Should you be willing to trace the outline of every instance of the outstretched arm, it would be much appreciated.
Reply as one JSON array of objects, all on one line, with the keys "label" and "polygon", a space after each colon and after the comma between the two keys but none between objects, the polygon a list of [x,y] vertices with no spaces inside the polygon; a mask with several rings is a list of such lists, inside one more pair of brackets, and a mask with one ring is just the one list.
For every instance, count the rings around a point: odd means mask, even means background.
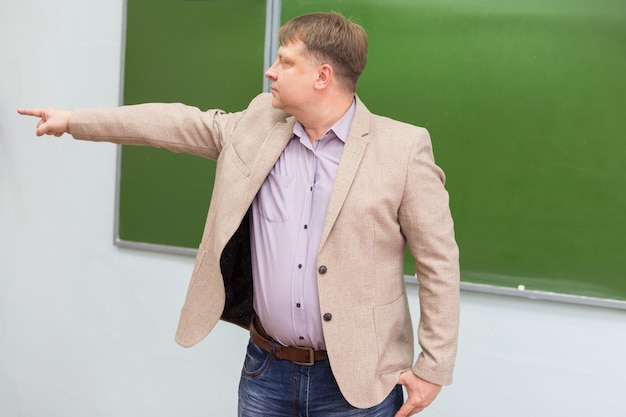
[{"label": "outstretched arm", "polygon": [[167,149],[173,152],[183,152],[214,160],[218,158],[227,141],[236,139],[241,135],[234,131],[241,125],[240,132],[256,132],[263,121],[269,131],[277,123],[285,121],[286,114],[271,109],[271,94],[264,93],[256,97],[245,111],[230,113],[217,109],[202,111],[196,107],[185,105],[181,103],[149,103],[111,107],[75,109],[71,111],[52,108],[36,109],[19,109],[17,113],[40,118],[36,132],[37,136],[48,135],[60,136],[67,132],[76,139],[98,142],[107,142],[124,145],[147,146]]},{"label": "outstretched arm", "polygon": [[69,119],[72,111],[52,108],[47,109],[18,109],[19,114],[32,116],[41,118],[38,123],[36,132],[37,136],[48,135],[53,135],[59,137],[65,133],[69,133]]}]

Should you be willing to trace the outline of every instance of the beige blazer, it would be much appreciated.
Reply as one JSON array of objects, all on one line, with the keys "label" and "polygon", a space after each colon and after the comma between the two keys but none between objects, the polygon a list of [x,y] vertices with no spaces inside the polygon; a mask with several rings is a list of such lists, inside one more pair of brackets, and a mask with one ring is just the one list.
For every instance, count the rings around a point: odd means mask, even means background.
[{"label": "beige blazer", "polygon": [[[357,97],[356,111],[335,179],[317,258],[319,292],[321,313],[328,319],[322,322],[331,367],[344,397],[355,407],[367,408],[381,402],[397,382],[400,373],[411,368],[421,378],[439,384],[450,384],[456,354],[459,317],[459,263],[443,172],[435,164],[428,132],[424,129],[372,114]],[[175,339],[183,347],[193,346],[207,336],[220,318],[247,328],[252,308],[248,213],[253,199],[292,135],[295,118],[271,107],[271,94],[261,94],[253,100],[245,111],[234,113],[212,110],[205,112],[180,104],[148,104],[110,109],[92,109],[72,112],[69,131],[78,139],[160,147],[218,160],[214,188],[203,235]],[[416,260],[416,274],[419,281],[420,312],[418,334],[421,350],[415,362],[413,331],[404,283],[403,258],[406,243]]]}]

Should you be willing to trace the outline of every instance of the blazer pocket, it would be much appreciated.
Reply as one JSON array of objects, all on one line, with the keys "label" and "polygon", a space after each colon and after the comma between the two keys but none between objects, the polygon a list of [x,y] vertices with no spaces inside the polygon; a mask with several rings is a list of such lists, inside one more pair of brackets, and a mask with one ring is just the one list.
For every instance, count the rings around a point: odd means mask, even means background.
[{"label": "blazer pocket", "polygon": [[378,354],[378,374],[385,374],[405,369],[411,366],[413,361],[413,332],[411,324],[410,312],[405,292],[400,297],[391,303],[376,307],[374,313]]}]

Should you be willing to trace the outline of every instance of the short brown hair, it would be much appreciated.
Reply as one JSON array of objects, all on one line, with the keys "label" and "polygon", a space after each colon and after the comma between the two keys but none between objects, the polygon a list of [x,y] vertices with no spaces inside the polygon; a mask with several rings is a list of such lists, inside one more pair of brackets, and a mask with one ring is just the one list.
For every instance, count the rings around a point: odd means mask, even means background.
[{"label": "short brown hair", "polygon": [[278,37],[281,46],[298,40],[302,41],[313,58],[318,60],[322,63],[330,63],[343,86],[352,92],[356,91],[356,86],[358,79],[366,64],[368,41],[366,31],[360,26],[336,12],[319,12],[298,16],[285,23],[279,30]]}]

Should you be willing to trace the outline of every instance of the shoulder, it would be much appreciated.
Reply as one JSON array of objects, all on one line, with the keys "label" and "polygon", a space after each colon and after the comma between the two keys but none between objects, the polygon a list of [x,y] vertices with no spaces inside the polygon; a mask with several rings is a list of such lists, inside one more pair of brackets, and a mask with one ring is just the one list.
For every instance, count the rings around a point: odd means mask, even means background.
[{"label": "shoulder", "polygon": [[426,146],[431,147],[431,140],[429,132],[426,128],[397,120],[388,117],[372,114],[370,120],[369,132],[370,140],[376,142],[381,145],[390,146],[397,149],[401,152],[406,152],[410,149],[420,148]]},{"label": "shoulder", "polygon": [[284,121],[290,115],[278,109],[275,109],[272,105],[272,97],[271,93],[261,93],[254,98],[249,104],[247,108],[244,112],[249,116],[262,117],[277,121]]},{"label": "shoulder", "polygon": [[423,127],[415,125],[405,122],[397,120],[384,116],[372,114],[371,121],[371,126],[378,129],[383,129],[397,133],[403,133],[413,135],[423,135],[428,133],[427,129]]},{"label": "shoulder", "polygon": [[220,114],[219,123],[223,133],[227,141],[239,141],[241,136],[249,136],[250,132],[255,132],[261,135],[270,130],[279,123],[284,122],[289,116],[288,114],[272,107],[272,96],[268,93],[261,93],[251,100],[247,107],[243,110],[235,113],[224,113]]}]

